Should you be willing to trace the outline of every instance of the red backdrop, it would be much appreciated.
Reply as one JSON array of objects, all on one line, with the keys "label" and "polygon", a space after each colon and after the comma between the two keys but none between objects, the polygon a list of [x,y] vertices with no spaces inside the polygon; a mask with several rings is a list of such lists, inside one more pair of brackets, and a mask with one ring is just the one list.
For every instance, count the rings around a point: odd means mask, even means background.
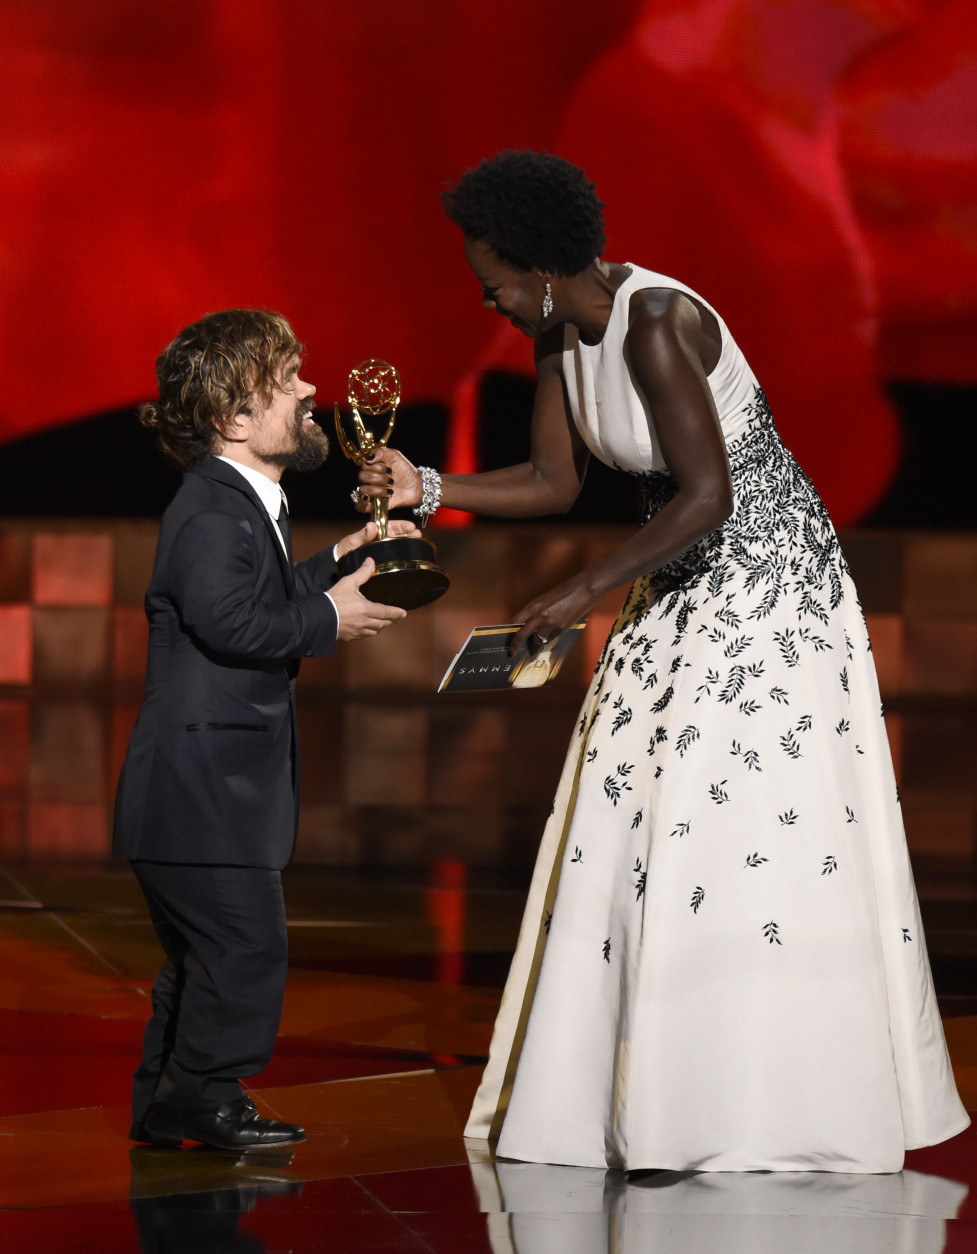
[{"label": "red backdrop", "polygon": [[[782,429],[843,523],[853,521],[881,494],[898,454],[895,422],[878,386],[881,377],[977,382],[977,6],[966,0],[607,0],[598,5],[552,0],[356,0],[8,0],[0,9],[2,144],[0,189],[0,440],[151,395],[155,354],[180,327],[212,308],[254,304],[286,312],[309,347],[308,372],[326,403],[342,395],[347,368],[367,355],[386,356],[400,368],[407,401],[458,397],[486,363],[528,370],[529,346],[485,314],[436,195],[450,178],[500,147],[548,147],[584,164],[608,204],[609,257],[674,273],[719,307],[765,385]],[[465,405],[456,415],[456,455],[467,457]]]}]

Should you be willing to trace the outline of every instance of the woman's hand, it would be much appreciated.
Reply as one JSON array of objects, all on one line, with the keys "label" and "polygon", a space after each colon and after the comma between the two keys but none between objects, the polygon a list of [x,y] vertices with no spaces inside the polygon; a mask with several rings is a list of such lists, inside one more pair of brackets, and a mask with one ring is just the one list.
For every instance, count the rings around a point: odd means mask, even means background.
[{"label": "woman's hand", "polygon": [[532,636],[537,635],[545,644],[563,630],[586,617],[598,599],[586,572],[582,572],[547,592],[533,599],[516,617],[516,621],[521,621],[524,625],[512,640],[509,647],[510,654],[514,654],[520,646]]},{"label": "woman's hand", "polygon": [[[371,521],[359,531],[343,537],[335,546],[335,557],[337,562],[344,556],[351,551],[377,539],[378,531],[376,524]],[[406,520],[389,520],[387,526],[388,537],[420,537],[421,533],[414,523]]]},{"label": "woman's hand", "polygon": [[406,457],[395,449],[380,448],[361,467],[359,473],[358,493],[360,498],[356,505],[357,510],[363,514],[371,511],[373,498],[386,499],[390,509],[419,505],[422,496],[421,474]]}]

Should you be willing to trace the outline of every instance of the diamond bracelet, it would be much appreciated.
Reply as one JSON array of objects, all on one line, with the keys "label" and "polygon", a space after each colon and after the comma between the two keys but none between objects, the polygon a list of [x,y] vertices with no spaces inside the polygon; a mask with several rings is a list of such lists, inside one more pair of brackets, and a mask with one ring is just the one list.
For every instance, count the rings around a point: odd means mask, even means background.
[{"label": "diamond bracelet", "polygon": [[413,513],[420,518],[420,527],[425,527],[429,519],[437,510],[441,504],[442,492],[441,475],[435,470],[428,467],[417,467],[421,477],[422,495],[419,505],[413,509]]}]

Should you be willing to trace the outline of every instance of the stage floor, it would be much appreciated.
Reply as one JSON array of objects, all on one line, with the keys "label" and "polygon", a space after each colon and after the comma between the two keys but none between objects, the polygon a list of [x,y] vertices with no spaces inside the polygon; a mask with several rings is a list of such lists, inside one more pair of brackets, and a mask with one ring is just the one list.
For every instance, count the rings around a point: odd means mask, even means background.
[{"label": "stage floor", "polygon": [[[290,916],[291,971],[279,1048],[272,1064],[254,1083],[253,1096],[263,1112],[305,1125],[309,1142],[292,1150],[238,1156],[199,1148],[177,1152],[129,1145],[128,1091],[159,953],[137,888],[126,868],[0,866],[0,1250],[175,1254],[304,1254],[315,1251],[405,1254],[857,1254],[956,1254],[977,1249],[977,1134],[972,1129],[942,1146],[913,1152],[900,1175],[632,1173],[494,1162],[483,1144],[463,1141],[462,1128],[484,1057],[524,898],[521,885],[471,880],[462,864],[447,862],[421,873],[377,877],[292,868],[285,877]],[[958,1084],[968,1109],[977,1109],[977,923],[974,885],[960,879],[920,886],[928,934]]]}]

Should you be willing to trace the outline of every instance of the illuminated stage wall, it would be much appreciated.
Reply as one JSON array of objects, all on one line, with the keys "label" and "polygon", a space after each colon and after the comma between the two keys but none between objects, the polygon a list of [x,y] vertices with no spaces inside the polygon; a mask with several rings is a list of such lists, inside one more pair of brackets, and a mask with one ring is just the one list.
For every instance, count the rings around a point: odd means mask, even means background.
[{"label": "illuminated stage wall", "polygon": [[637,262],[682,277],[718,306],[762,379],[785,434],[843,525],[859,520],[887,490],[899,456],[898,425],[881,381],[974,385],[977,375],[977,6],[969,0],[319,0],[9,0],[0,7],[3,166],[0,170],[0,440],[9,441],[130,404],[151,393],[153,358],[175,331],[207,310],[240,304],[285,311],[308,346],[308,372],[326,403],[341,395],[347,368],[365,356],[382,355],[399,365],[408,400],[454,406],[446,451],[457,469],[475,461],[476,381],[483,370],[528,371],[529,345],[485,313],[437,194],[459,172],[500,147],[547,147],[585,165],[608,204],[609,258]]}]

